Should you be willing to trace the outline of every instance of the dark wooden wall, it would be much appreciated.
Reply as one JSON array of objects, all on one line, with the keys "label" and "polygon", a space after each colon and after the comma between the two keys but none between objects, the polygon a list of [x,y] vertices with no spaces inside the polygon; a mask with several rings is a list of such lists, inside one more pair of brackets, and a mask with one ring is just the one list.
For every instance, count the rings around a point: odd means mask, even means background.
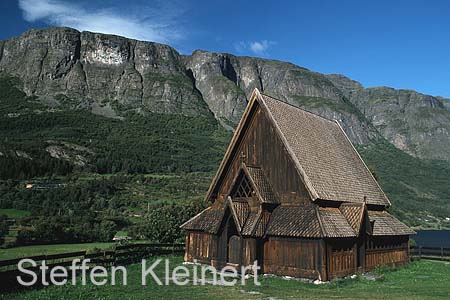
[{"label": "dark wooden wall", "polygon": [[276,237],[270,237],[264,244],[264,253],[263,268],[265,273],[315,279],[320,278],[324,279],[325,275],[325,253],[322,240],[314,239],[274,238]]},{"label": "dark wooden wall", "polygon": [[381,237],[371,238],[367,239],[366,245],[365,262],[365,269],[368,270],[372,269],[378,266],[387,265],[394,266],[401,265],[405,264],[409,262],[409,236],[395,236],[393,237]]},{"label": "dark wooden wall", "polygon": [[355,239],[331,239],[326,241],[327,249],[327,280],[352,274],[355,274],[357,271],[357,245]]},{"label": "dark wooden wall", "polygon": [[[213,258],[220,264],[232,263],[242,265],[249,265],[253,263],[257,258],[257,244],[256,239],[252,238],[241,237],[237,231],[234,221],[231,215],[227,211],[226,219],[220,231],[220,235],[218,237],[218,247],[217,256]],[[233,238],[232,246],[230,244],[230,239]],[[235,257],[239,257],[239,260],[236,260]]]},{"label": "dark wooden wall", "polygon": [[192,231],[187,233],[186,240],[186,246],[185,261],[191,261],[196,260],[201,263],[212,264],[218,267],[222,267],[229,263],[236,265],[251,265],[257,259],[264,273],[325,280],[341,277],[372,269],[379,266],[387,265],[394,266],[403,265],[409,262],[408,236],[368,238],[366,245],[363,264],[359,269],[357,263],[358,250],[356,239],[329,239],[325,240],[315,239],[270,237],[266,240],[242,237],[236,234],[231,226],[225,226],[223,230],[219,236],[206,233]]},{"label": "dark wooden wall", "polygon": [[186,235],[185,261],[189,261],[191,262],[195,259],[199,262],[209,264],[212,258],[217,256],[217,236],[210,234],[202,232],[189,231]]},{"label": "dark wooden wall", "polygon": [[242,254],[243,252],[242,262],[244,266],[252,265],[257,258],[257,243],[256,239],[252,238],[244,238],[243,241],[243,249]]},{"label": "dark wooden wall", "polygon": [[274,189],[278,194],[280,201],[285,203],[290,202],[301,203],[305,201],[309,201],[309,195],[295,168],[293,161],[288,155],[287,151],[275,130],[259,106],[253,115],[244,137],[238,148],[230,166],[220,187],[218,192],[219,198],[223,200],[230,189],[232,182],[236,175],[240,167],[242,161],[249,165],[259,166],[263,168]]}]

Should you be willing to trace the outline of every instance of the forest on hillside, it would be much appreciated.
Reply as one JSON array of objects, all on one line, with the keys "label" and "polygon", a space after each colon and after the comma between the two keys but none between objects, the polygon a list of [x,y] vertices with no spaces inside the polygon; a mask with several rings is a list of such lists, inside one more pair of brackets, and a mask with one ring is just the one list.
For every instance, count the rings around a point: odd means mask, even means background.
[{"label": "forest on hillside", "polygon": [[[19,89],[17,79],[2,75],[0,82],[0,236],[5,246],[21,244],[108,241],[118,232],[125,232],[130,236],[160,242],[182,241],[183,237],[179,225],[204,208],[203,197],[231,137],[231,132],[224,130],[213,117],[172,115],[149,113],[145,114],[127,113],[122,120],[95,115],[83,108],[53,107],[45,106],[32,97],[28,97]],[[450,187],[447,183],[450,166],[447,162],[417,159],[397,149],[384,140],[377,140],[368,145],[357,147],[360,153],[393,203],[392,212],[408,224],[416,227],[437,228],[450,228],[450,222],[441,221],[450,215]],[[23,212],[20,217],[2,213],[8,209]],[[26,188],[27,183],[41,188]]]}]

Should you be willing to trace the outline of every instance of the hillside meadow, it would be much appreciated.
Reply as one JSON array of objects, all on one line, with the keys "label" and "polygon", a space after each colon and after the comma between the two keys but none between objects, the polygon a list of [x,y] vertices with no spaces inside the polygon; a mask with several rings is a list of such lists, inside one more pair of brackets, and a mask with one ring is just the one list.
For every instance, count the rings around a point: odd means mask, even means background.
[{"label": "hillside meadow", "polygon": [[[277,277],[260,277],[261,285],[255,287],[251,277],[244,286],[238,285],[230,287],[208,285],[194,285],[190,283],[184,286],[177,286],[173,284],[159,286],[149,276],[146,287],[141,285],[141,264],[130,265],[127,270],[128,286],[123,286],[119,281],[117,285],[94,286],[90,284],[83,286],[78,281],[77,285],[55,286],[39,289],[0,295],[0,299],[20,299],[24,300],[57,299],[73,300],[78,299],[100,299],[104,300],[115,299],[127,300],[148,299],[277,299],[389,299],[393,300],[434,299],[448,299],[450,292],[450,287],[448,283],[450,279],[450,263],[421,260],[413,262],[406,267],[394,269],[380,269],[373,272],[373,280],[362,276],[337,280],[328,283],[317,285],[296,280]],[[182,258],[178,256],[169,256],[171,269],[182,263]],[[155,273],[162,279],[165,278],[164,264],[160,263]],[[149,258],[150,262],[157,258]]]},{"label": "hillside meadow", "polygon": [[108,249],[112,247],[115,243],[80,243],[76,244],[65,244],[43,245],[39,245],[23,246],[10,248],[6,248],[0,249],[0,260],[4,260],[27,257],[41,255],[47,255],[65,253],[80,251],[85,251],[103,249]]}]

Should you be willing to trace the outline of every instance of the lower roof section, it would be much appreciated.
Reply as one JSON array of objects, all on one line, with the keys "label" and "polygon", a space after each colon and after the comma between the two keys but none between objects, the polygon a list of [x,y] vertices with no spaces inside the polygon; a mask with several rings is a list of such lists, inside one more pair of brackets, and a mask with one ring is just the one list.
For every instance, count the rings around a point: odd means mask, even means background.
[{"label": "lower roof section", "polygon": [[[385,211],[368,211],[364,206],[344,203],[339,207],[320,207],[314,204],[299,206],[289,206],[279,205],[271,213],[263,211],[250,212],[244,204],[231,202],[231,211],[245,206],[245,210],[239,209],[230,212],[235,214],[234,218],[239,224],[238,229],[242,236],[257,237],[271,236],[305,238],[355,238],[366,233],[372,236],[397,236],[415,234],[409,227]],[[219,232],[222,221],[225,216],[226,206],[220,207],[209,207],[185,223],[180,227],[186,230],[192,230],[215,234]],[[366,223],[365,232],[359,229]],[[242,214],[237,212],[242,210]]]},{"label": "lower roof section", "polygon": [[267,228],[266,235],[273,236],[318,238],[322,237],[321,225],[320,225],[315,205],[309,205],[307,206],[279,206],[272,212],[269,223]]},{"label": "lower roof section", "polygon": [[220,225],[224,215],[224,208],[208,207],[200,213],[195,216],[180,226],[182,229],[189,230],[202,231],[208,233],[217,234],[219,230]]},{"label": "lower roof section", "polygon": [[371,225],[371,229],[370,234],[374,236],[382,236],[403,235],[407,235],[416,234],[413,230],[390,214],[385,211],[368,211],[368,217]]},{"label": "lower roof section", "polygon": [[318,217],[319,217],[322,230],[323,237],[336,238],[358,237],[358,233],[353,229],[346,218],[341,212],[338,208],[318,208]]}]

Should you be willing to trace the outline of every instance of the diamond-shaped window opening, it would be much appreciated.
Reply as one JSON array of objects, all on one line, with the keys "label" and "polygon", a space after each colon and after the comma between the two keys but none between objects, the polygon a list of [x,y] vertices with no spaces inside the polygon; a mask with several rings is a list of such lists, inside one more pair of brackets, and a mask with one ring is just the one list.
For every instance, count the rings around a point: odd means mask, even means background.
[{"label": "diamond-shaped window opening", "polygon": [[231,196],[233,198],[247,198],[252,197],[253,189],[249,180],[246,175],[243,172],[236,182],[235,186],[232,191]]}]

